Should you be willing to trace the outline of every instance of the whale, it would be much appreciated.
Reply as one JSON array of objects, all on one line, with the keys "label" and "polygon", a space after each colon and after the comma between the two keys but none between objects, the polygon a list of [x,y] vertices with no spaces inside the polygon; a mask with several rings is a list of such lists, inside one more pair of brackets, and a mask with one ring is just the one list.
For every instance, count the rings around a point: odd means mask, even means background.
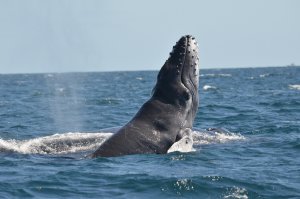
[{"label": "whale", "polygon": [[97,150],[90,155],[90,157],[112,157],[137,154],[164,154],[169,151],[173,151],[184,143],[191,143],[191,137],[189,136],[199,105],[199,96],[198,92],[199,82],[199,51],[196,39],[191,35],[185,35],[180,38],[174,46],[168,58],[163,65],[158,73],[156,83],[152,91],[152,94],[149,100],[145,102],[133,118],[109,138],[102,143]]}]

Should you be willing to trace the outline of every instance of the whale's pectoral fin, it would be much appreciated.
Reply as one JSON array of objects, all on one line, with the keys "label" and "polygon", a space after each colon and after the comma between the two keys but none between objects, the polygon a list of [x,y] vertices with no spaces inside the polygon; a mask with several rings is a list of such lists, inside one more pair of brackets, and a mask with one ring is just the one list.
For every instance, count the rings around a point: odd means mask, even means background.
[{"label": "whale's pectoral fin", "polygon": [[194,151],[193,146],[192,130],[188,128],[185,129],[180,131],[176,139],[176,142],[171,146],[167,152],[168,153],[176,151],[183,152],[189,152]]},{"label": "whale's pectoral fin", "polygon": [[189,152],[193,151],[193,143],[192,130],[190,128],[186,128],[186,129],[180,131],[176,138],[176,142],[169,148],[168,153],[176,151],[183,152]]}]

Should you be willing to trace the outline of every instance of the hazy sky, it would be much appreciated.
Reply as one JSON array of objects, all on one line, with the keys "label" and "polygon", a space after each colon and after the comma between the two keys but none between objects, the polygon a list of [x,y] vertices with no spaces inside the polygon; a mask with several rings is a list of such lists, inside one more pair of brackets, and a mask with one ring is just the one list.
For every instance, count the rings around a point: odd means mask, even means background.
[{"label": "hazy sky", "polygon": [[300,65],[300,0],[174,0],[56,0],[0,0],[0,73],[94,71],[129,70],[158,70],[167,58],[170,51],[175,43],[182,35],[191,34],[195,36],[199,43],[200,51],[200,68],[230,67],[282,66],[293,63]]}]

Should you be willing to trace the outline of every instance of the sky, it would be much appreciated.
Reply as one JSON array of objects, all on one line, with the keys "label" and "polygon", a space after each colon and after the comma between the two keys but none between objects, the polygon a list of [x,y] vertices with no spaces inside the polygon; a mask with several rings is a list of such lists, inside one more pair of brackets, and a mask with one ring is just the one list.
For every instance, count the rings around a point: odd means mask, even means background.
[{"label": "sky", "polygon": [[293,63],[300,66],[300,0],[294,0],[180,0],[85,0],[0,0],[0,73],[36,73],[59,72],[110,71],[145,70],[159,70],[168,57],[172,47],[181,36],[188,34],[195,36],[199,44],[200,52],[200,68],[251,67],[284,66]]}]

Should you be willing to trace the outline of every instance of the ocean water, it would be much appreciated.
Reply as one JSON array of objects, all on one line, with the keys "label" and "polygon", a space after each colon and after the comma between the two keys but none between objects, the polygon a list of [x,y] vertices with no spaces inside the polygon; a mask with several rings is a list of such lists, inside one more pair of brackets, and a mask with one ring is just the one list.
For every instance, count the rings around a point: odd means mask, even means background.
[{"label": "ocean water", "polygon": [[[200,104],[193,130],[194,150],[189,152],[174,152],[162,155],[133,155],[111,158],[85,158],[122,125],[129,121],[149,97],[156,80],[157,71],[130,72],[29,74],[0,75],[0,198],[214,198],[239,199],[256,198],[300,198],[300,67],[280,67],[274,68],[223,69],[200,70]],[[209,128],[221,128],[222,130],[204,131]]]}]

